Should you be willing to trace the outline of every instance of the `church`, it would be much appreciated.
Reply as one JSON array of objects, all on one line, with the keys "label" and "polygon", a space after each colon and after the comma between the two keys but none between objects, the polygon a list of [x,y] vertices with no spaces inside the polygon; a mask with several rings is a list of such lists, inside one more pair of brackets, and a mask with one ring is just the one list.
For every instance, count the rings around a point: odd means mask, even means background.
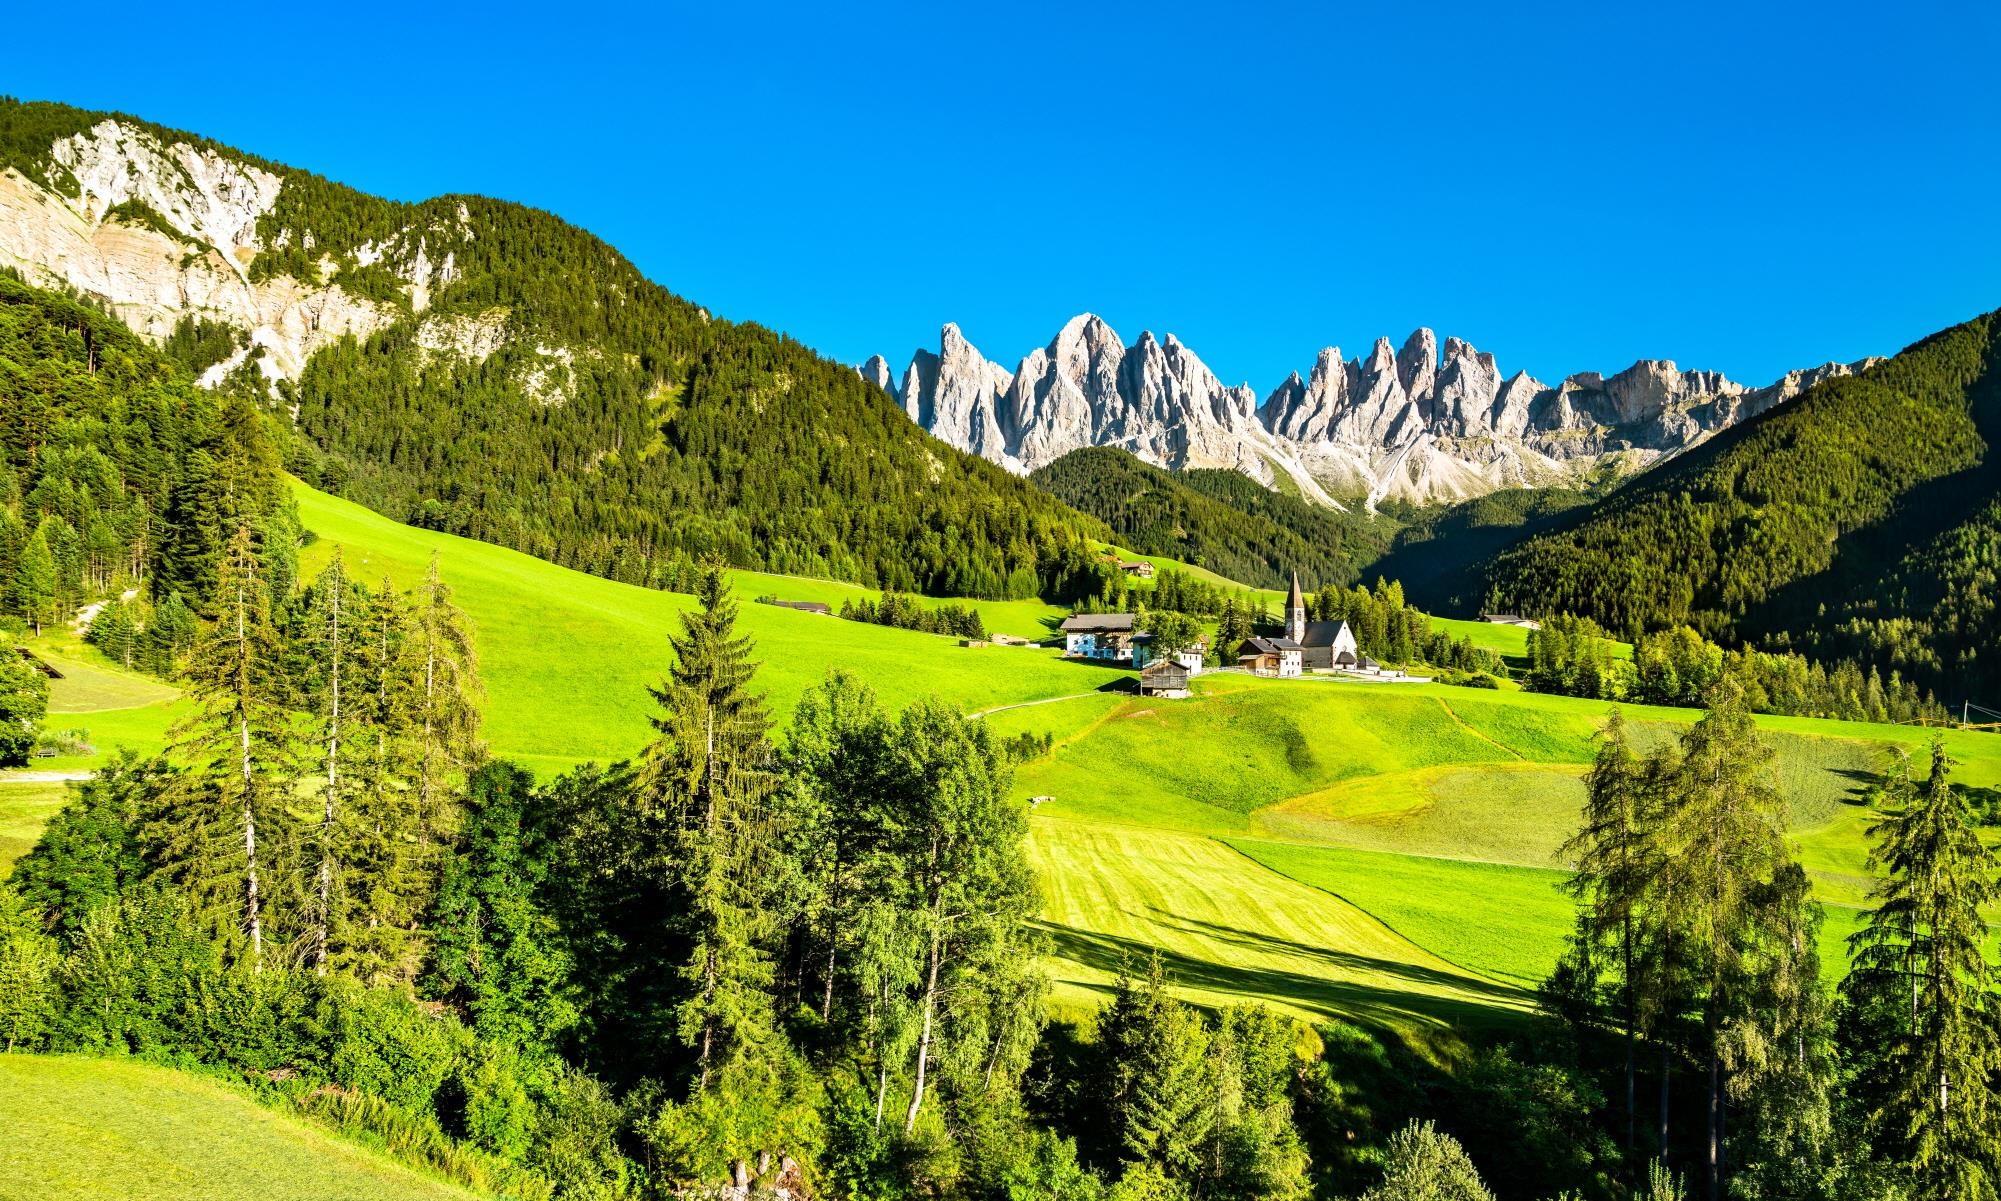
[{"label": "church", "polygon": [[1360,655],[1355,634],[1347,621],[1310,621],[1299,578],[1295,570],[1286,607],[1284,636],[1276,639],[1251,638],[1238,649],[1238,663],[1257,674],[1289,676],[1316,671],[1358,671],[1375,665]]}]

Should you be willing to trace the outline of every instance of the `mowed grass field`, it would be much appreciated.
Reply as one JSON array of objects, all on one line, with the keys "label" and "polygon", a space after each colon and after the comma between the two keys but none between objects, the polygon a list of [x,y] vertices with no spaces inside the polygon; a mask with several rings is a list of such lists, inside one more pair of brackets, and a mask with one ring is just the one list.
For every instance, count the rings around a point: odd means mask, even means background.
[{"label": "mowed grass field", "polygon": [[[1447,979],[1416,968],[1439,962],[1496,985],[1481,1000],[1505,1019],[1554,965],[1572,921],[1559,848],[1576,827],[1587,767],[1608,705],[1568,698],[1414,685],[1266,680],[1215,674],[1187,701],[1097,697],[999,714],[1010,732],[1040,729],[1056,736],[1051,755],[1017,773],[1016,792],[1037,799],[1034,823],[1051,874],[1097,873],[1101,882],[1062,881],[1063,894],[1127,898],[1096,908],[1068,903],[1059,950],[1092,968],[1143,928],[1157,944],[1210,932],[1199,914],[1221,908],[1233,914],[1239,937],[1212,939],[1208,962],[1238,969],[1199,971],[1184,948],[1165,961],[1199,995],[1262,990],[1298,1007],[1282,976],[1254,968],[1252,948],[1269,948],[1282,931],[1338,928],[1345,909],[1367,913],[1405,950],[1375,956],[1374,997],[1322,996],[1343,1013],[1411,1031],[1427,1021],[1426,995],[1449,1012],[1460,1001]],[[1921,757],[1930,733],[1915,728],[1783,718],[1758,719],[1776,756],[1771,779],[1790,803],[1789,835],[1823,906],[1822,969],[1832,978],[1845,972],[1845,938],[1862,922],[1868,895],[1866,788],[1896,748]],[[1176,925],[1159,883],[1190,836],[1215,842],[1309,890],[1280,906],[1256,905],[1190,880]],[[1985,787],[2001,772],[2001,737],[1952,731],[1946,738],[1961,782]],[[1625,710],[1641,745],[1666,741],[1701,716],[1693,711],[1632,706]],[[1081,828],[1116,834],[1123,856],[1078,853]],[[1071,987],[1088,987],[1090,972],[1064,977]]]},{"label": "mowed grass field", "polygon": [[313,1125],[277,1112],[218,1082],[158,1067],[117,1060],[0,1054],[0,1201],[213,1201],[218,1198],[254,1198],[258,1201],[469,1201],[475,1195],[434,1180]]}]

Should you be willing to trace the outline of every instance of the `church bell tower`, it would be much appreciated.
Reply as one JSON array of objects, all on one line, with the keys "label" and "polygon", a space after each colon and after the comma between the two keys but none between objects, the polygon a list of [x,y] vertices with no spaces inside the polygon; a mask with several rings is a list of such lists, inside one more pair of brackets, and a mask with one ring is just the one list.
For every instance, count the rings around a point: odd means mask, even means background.
[{"label": "church bell tower", "polygon": [[1296,569],[1293,574],[1290,593],[1287,604],[1286,619],[1286,636],[1296,642],[1300,642],[1304,639],[1307,616],[1306,607],[1298,575]]}]

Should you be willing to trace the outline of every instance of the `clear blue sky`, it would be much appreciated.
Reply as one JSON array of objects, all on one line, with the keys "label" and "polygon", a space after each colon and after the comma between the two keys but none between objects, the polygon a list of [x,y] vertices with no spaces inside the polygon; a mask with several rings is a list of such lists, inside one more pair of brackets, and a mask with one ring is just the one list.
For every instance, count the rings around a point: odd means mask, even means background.
[{"label": "clear blue sky", "polygon": [[17,5],[0,51],[0,92],[139,113],[399,199],[475,191],[546,207],[615,243],[655,279],[727,317],[760,320],[846,361],[883,350],[898,367],[948,319],[1008,367],[1078,310],[1101,313],[1126,337],[1174,331],[1226,379],[1268,389],[1330,342],[1352,353],[1426,323],[1546,378],[1661,356],[1761,383],[1790,367],[1883,352],[2001,303],[2001,18],[1991,2],[1724,4],[1268,5],[1258,15],[1180,4],[957,5],[908,5],[453,6],[415,17],[378,5]]}]

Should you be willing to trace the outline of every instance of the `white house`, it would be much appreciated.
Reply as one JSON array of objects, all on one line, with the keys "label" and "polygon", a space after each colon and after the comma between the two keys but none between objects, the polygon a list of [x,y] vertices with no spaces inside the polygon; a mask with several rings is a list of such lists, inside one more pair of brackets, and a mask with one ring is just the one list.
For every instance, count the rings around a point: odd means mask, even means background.
[{"label": "white house", "polygon": [[1125,662],[1135,661],[1135,615],[1129,613],[1079,614],[1066,619],[1059,628],[1065,638],[1065,654],[1070,657]]},{"label": "white house", "polygon": [[1237,652],[1238,665],[1257,675],[1284,678],[1296,678],[1303,675],[1302,647],[1289,637],[1270,638],[1252,637],[1241,644]]}]

